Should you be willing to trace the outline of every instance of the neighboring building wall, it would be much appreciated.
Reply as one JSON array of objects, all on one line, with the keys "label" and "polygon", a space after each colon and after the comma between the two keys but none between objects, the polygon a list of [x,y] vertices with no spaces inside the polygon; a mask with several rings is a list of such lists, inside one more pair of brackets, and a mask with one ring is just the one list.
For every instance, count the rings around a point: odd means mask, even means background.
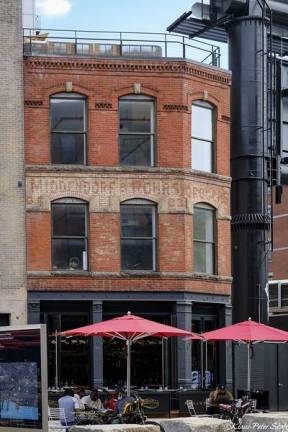
[{"label": "neighboring building wall", "polygon": [[273,274],[271,274],[273,280],[288,280],[288,187],[283,185],[282,204],[274,204],[273,209],[273,249],[272,260],[269,266],[269,272]]},{"label": "neighboring building wall", "polygon": [[0,265],[0,314],[11,314],[11,324],[22,324],[26,322],[26,274],[25,251],[25,200],[24,161],[23,122],[23,100],[22,65],[23,59],[22,36],[22,19],[21,0],[0,0],[0,56],[1,60],[0,67],[0,97],[1,101],[0,112],[0,221],[1,228],[0,243],[1,256]]}]

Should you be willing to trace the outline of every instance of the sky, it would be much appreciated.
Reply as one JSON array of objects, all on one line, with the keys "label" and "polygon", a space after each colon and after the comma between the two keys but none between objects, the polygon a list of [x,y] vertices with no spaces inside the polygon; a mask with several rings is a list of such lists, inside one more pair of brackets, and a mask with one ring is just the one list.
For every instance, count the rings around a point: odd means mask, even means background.
[{"label": "sky", "polygon": [[36,0],[37,14],[41,15],[41,25],[42,29],[49,28],[86,30],[122,31],[159,32],[164,32],[169,24],[170,24],[184,12],[190,10],[193,0],[90,0]]},{"label": "sky", "polygon": [[[182,14],[190,10],[192,5],[197,0],[87,0],[36,0],[36,12],[40,17],[41,29],[87,30],[96,31],[150,32],[154,33],[162,32],[166,32],[166,27]],[[227,47],[222,45],[221,50],[222,56],[221,67],[227,68]],[[200,60],[200,58],[192,58],[196,60]]]}]

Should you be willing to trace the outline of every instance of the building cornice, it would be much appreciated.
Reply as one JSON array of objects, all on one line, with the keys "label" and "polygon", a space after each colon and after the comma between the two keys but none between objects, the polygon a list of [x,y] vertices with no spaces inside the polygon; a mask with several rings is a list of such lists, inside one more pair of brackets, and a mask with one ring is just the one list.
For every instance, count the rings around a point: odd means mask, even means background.
[{"label": "building cornice", "polygon": [[25,65],[31,69],[62,70],[79,70],[88,71],[111,72],[152,73],[167,73],[187,75],[219,83],[226,85],[230,85],[231,81],[231,75],[230,73],[197,63],[182,60],[169,60],[165,59],[161,60],[157,59],[157,61],[149,59],[135,61],[126,59],[101,60],[76,58],[70,59],[63,57],[33,57],[25,57]]}]

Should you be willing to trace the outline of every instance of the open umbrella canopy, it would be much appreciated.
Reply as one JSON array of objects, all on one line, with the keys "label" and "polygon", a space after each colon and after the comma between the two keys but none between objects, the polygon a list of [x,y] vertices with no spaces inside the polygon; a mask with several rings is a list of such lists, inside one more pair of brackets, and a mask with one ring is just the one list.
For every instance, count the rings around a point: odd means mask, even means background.
[{"label": "open umbrella canopy", "polygon": [[130,396],[131,378],[131,345],[133,342],[146,337],[158,337],[162,338],[174,336],[189,336],[190,339],[202,339],[201,336],[191,332],[174,327],[162,324],[133,315],[129,311],[127,315],[78,328],[59,333],[60,336],[98,336],[121,339],[126,341],[127,349],[127,395]]},{"label": "open umbrella canopy", "polygon": [[208,341],[236,341],[244,343],[247,345],[247,387],[248,395],[251,395],[251,353],[252,345],[261,342],[288,342],[288,332],[253,321],[249,317],[249,320],[208,332],[202,334],[203,338]]},{"label": "open umbrella canopy", "polygon": [[205,340],[220,340],[240,341],[248,343],[259,342],[284,342],[288,341],[288,332],[253,321],[250,318],[249,320],[208,332],[201,334]]},{"label": "open umbrella canopy", "polygon": [[63,336],[98,336],[114,338],[114,337],[125,340],[135,341],[149,336],[152,337],[156,337],[187,336],[192,339],[203,339],[200,335],[174,327],[162,324],[133,315],[128,312],[128,314],[123,316],[104,321],[75,329],[69,330],[59,334]]}]

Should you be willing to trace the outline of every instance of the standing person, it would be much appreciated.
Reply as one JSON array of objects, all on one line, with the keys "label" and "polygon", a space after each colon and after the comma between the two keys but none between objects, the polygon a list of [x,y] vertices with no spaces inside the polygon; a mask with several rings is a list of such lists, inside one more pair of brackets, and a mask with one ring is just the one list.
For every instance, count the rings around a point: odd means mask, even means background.
[{"label": "standing person", "polygon": [[209,414],[219,414],[219,404],[228,404],[232,402],[233,401],[233,397],[231,393],[227,390],[225,385],[223,384],[219,384],[216,388],[216,390],[211,392],[209,395],[208,402],[209,405],[206,411],[208,415]]},{"label": "standing person", "polygon": [[96,390],[91,391],[90,395],[82,397],[81,402],[84,404],[85,408],[92,409],[97,409],[95,410],[103,409],[103,405],[99,397],[98,390],[94,389]]},{"label": "standing person", "polygon": [[[65,389],[63,397],[59,398],[58,403],[59,408],[60,408],[64,409],[65,417],[65,418],[61,418],[61,412],[60,415],[60,421],[61,425],[66,426],[71,426],[75,424],[75,415],[74,410],[76,407],[76,402],[74,397],[74,393],[72,389]],[[66,432],[68,432],[68,429],[66,429]],[[65,421],[66,418],[66,422]]]}]

